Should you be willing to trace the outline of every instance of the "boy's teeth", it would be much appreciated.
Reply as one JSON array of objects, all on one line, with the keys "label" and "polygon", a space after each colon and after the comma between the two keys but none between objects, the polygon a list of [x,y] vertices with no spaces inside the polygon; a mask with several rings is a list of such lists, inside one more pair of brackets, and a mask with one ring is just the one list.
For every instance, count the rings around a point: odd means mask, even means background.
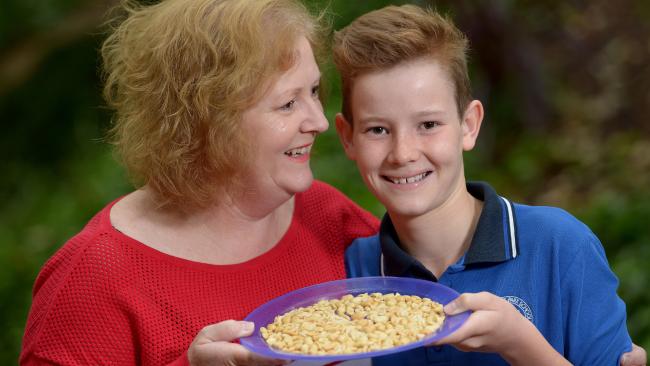
[{"label": "boy's teeth", "polygon": [[290,150],[285,152],[286,155],[293,157],[303,155],[310,152],[311,146],[305,146],[307,147],[303,147]]},{"label": "boy's teeth", "polygon": [[395,184],[399,184],[414,183],[420,181],[425,178],[428,174],[428,172],[424,172],[415,176],[405,178],[399,177],[387,177],[389,180]]}]

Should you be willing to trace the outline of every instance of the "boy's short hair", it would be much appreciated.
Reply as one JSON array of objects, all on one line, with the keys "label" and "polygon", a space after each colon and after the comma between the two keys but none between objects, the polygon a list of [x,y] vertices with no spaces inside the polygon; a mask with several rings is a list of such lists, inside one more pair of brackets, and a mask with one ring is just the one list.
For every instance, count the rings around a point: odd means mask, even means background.
[{"label": "boy's short hair", "polygon": [[351,108],[351,93],[355,78],[370,72],[388,69],[400,63],[422,58],[436,59],[449,74],[455,88],[455,97],[459,114],[461,118],[467,105],[472,101],[471,90],[467,68],[467,57],[468,41],[464,34],[456,28],[452,21],[431,10],[412,5],[402,6],[390,6],[364,14],[334,35],[333,55],[335,64],[341,76],[343,101],[342,112],[345,118],[352,124],[353,118]]},{"label": "boy's short hair", "polygon": [[301,35],[306,37],[317,55],[323,48],[327,25],[322,22],[323,17],[314,17],[299,0],[164,0],[154,5],[143,6],[132,0],[122,0],[123,15],[111,22],[110,34],[102,46],[104,93],[107,104],[115,110],[114,124],[109,136],[120,159],[137,186],[146,185],[153,191],[160,206],[171,204],[180,208],[199,207],[214,204],[217,199],[217,190],[235,182],[234,178],[252,159],[252,148],[240,126],[242,113],[260,99],[277,78],[295,63],[295,43]]}]

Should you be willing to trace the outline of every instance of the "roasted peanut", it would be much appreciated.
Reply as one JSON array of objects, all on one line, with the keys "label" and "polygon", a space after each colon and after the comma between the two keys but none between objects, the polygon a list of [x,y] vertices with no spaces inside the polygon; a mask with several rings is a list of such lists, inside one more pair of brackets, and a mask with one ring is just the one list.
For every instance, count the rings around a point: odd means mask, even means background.
[{"label": "roasted peanut", "polygon": [[271,347],[290,353],[313,354],[313,355],[358,353],[389,348],[416,341],[436,331],[442,324],[444,320],[442,305],[427,298],[391,293],[387,294],[375,293],[369,294],[365,293],[355,296],[348,294],[339,299],[322,300],[308,307],[294,309],[275,318],[274,322],[260,329],[261,335]]}]

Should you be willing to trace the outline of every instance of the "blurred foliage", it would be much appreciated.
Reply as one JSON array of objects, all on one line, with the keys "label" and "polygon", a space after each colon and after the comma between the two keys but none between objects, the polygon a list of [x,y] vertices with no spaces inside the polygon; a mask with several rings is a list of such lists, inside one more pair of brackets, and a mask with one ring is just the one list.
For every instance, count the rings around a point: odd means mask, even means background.
[{"label": "blurred foliage", "polygon": [[[471,41],[470,65],[475,96],[485,102],[486,117],[477,148],[466,155],[467,179],[490,181],[502,194],[523,203],[555,205],[565,208],[587,223],[603,241],[611,265],[621,280],[620,294],[628,306],[628,327],[634,341],[650,350],[650,294],[646,291],[650,278],[650,149],[650,27],[650,3],[643,0],[603,1],[442,1],[373,1],[313,0],[315,9],[329,4],[335,30],[362,13],[390,4],[414,3],[432,5],[450,14]],[[0,364],[15,364],[31,297],[31,287],[41,265],[65,240],[76,233],[104,204],[130,191],[130,185],[102,139],[110,120],[110,112],[104,108],[100,93],[97,50],[103,38],[98,29],[104,11],[116,1],[83,2],[79,0],[4,0],[0,6],[0,119],[4,128],[0,138],[1,167],[0,196],[0,321],[6,328],[0,335]],[[319,138],[312,167],[317,177],[336,186],[378,216],[383,209],[365,189],[352,164],[344,157],[333,128]],[[327,114],[331,122],[339,106],[338,79],[331,66],[325,68],[329,86]]]}]

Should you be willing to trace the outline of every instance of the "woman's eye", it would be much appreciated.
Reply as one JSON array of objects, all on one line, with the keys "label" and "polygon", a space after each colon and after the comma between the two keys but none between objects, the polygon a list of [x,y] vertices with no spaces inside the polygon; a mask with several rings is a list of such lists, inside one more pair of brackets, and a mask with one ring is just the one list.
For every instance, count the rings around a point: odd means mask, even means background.
[{"label": "woman's eye", "polygon": [[435,127],[439,126],[440,123],[435,121],[427,121],[422,123],[422,127],[427,130],[435,128]]},{"label": "woman's eye", "polygon": [[284,111],[288,111],[292,109],[296,102],[295,100],[292,100],[280,107],[280,110]]},{"label": "woman's eye", "polygon": [[366,132],[376,135],[388,134],[387,133],[389,132],[383,127],[371,127],[366,130]]},{"label": "woman's eye", "polygon": [[318,97],[319,95],[319,89],[320,89],[319,85],[315,85],[317,86],[312,87],[311,93],[313,97]]}]

